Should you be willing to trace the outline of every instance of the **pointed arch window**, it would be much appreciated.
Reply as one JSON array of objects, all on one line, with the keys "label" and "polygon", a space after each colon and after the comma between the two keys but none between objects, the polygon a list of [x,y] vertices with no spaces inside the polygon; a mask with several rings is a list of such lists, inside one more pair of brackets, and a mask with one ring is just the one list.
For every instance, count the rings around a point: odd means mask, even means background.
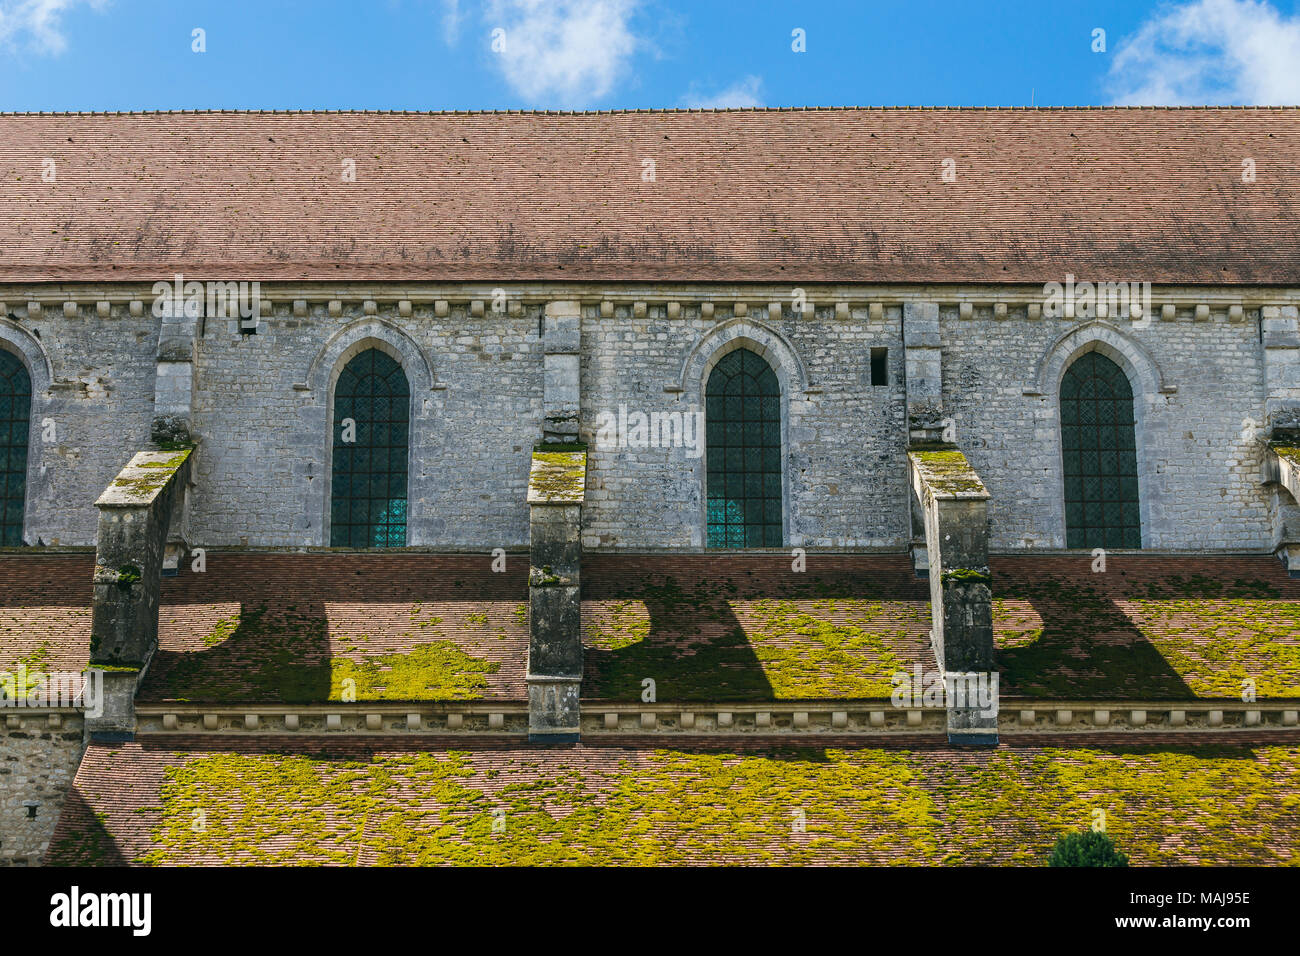
[{"label": "pointed arch window", "polygon": [[0,349],[0,473],[0,491],[3,495],[0,517],[0,546],[13,547],[23,545],[23,535],[31,398],[31,378],[23,362],[10,352]]},{"label": "pointed arch window", "polygon": [[351,358],[339,375],[334,394],[330,542],[333,547],[371,548],[405,546],[407,538],[407,489],[409,446],[410,390],[406,375],[399,363],[383,351],[371,348]]},{"label": "pointed arch window", "polygon": [[712,548],[782,547],[783,541],[780,383],[769,364],[755,352],[740,347],[726,354],[711,371],[706,384],[706,449],[707,543]]},{"label": "pointed arch window", "polygon": [[1141,548],[1141,531],[1133,393],[1131,383],[1121,367],[1097,351],[1085,352],[1065,371],[1060,390],[1067,548]]}]

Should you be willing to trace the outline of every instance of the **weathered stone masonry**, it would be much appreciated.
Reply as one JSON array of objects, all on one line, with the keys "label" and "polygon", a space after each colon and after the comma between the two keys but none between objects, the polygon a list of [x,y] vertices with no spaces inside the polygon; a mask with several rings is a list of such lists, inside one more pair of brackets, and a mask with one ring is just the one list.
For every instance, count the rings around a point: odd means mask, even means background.
[{"label": "weathered stone masonry", "polygon": [[100,714],[86,716],[87,732],[96,737],[130,738],[135,728],[133,700],[140,681],[157,651],[160,589],[166,546],[174,514],[183,511],[185,490],[192,464],[193,448],[138,452],[96,502],[100,515],[96,553],[90,665],[102,674],[104,699]]},{"label": "weathered stone masonry", "polygon": [[[145,291],[99,286],[64,309],[57,296],[37,299],[8,292],[0,342],[23,358],[34,378],[26,540],[77,546],[94,543],[94,499],[124,464],[127,449],[146,447],[156,428],[185,417],[205,445],[195,473],[190,532],[196,545],[318,546],[326,542],[330,387],[347,350],[373,344],[399,357],[413,385],[409,544],[450,549],[521,548],[529,541],[526,493],[529,449],[547,430],[547,366],[579,365],[579,436],[591,446],[583,543],[589,548],[699,548],[703,540],[703,459],[680,447],[603,449],[593,442],[596,416],[624,405],[649,412],[698,409],[703,376],[720,350],[740,342],[767,354],[783,383],[787,542],[790,546],[900,549],[911,539],[904,449],[918,421],[939,409],[990,492],[990,545],[998,550],[1063,546],[1059,430],[1055,376],[1077,349],[1102,348],[1130,373],[1138,406],[1144,547],[1163,550],[1268,550],[1297,533],[1291,496],[1261,484],[1260,470],[1270,422],[1285,423],[1300,404],[1294,306],[1289,292],[1157,289],[1151,317],[1052,317],[1030,308],[1042,295],[987,287],[952,291],[902,287],[854,294],[810,288],[811,310],[795,314],[786,289],[674,287],[589,298],[589,287],[508,287],[508,309],[493,311],[489,288],[343,291],[322,284],[311,290],[263,288],[269,307],[252,335],[240,331],[238,318],[201,317],[195,328],[162,326]],[[580,304],[578,352],[555,331],[544,345],[545,306],[567,295]],[[870,385],[870,349],[888,349],[888,385]],[[55,441],[41,441],[46,421],[54,423]]]},{"label": "weathered stone masonry", "polygon": [[991,546],[1000,550],[1064,547],[1058,386],[1065,367],[1082,349],[1099,348],[1124,368],[1134,385],[1144,548],[1159,550],[1268,550],[1274,545],[1273,505],[1258,476],[1268,396],[1282,394],[1268,387],[1257,309],[1233,318],[1227,305],[1211,307],[1200,321],[1191,302],[1166,319],[1159,312],[1146,320],[1028,317],[1023,309],[1010,310],[1006,318],[995,318],[987,306],[962,319],[955,305],[941,310],[945,362],[944,405],[955,426],[956,438],[990,489]]},{"label": "weathered stone masonry", "polygon": [[[578,730],[582,669],[578,597],[583,549],[699,550],[704,544],[704,456],[687,447],[605,447],[595,440],[595,419],[624,405],[644,412],[701,409],[709,370],[732,348],[750,348],[770,363],[781,384],[785,535],[787,547],[902,550],[912,544],[930,567],[936,664],[947,671],[992,669],[987,550],[1054,549],[1064,544],[1057,395],[1061,373],[1083,351],[1097,349],[1131,377],[1138,417],[1144,546],[1147,550],[1278,550],[1295,564],[1300,523],[1290,467],[1279,456],[1277,440],[1300,413],[1296,308],[1287,292],[1156,290],[1157,309],[1146,320],[1126,315],[1049,316],[1035,303],[1036,291],[903,289],[810,291],[812,305],[796,313],[779,289],[686,287],[601,292],[581,286],[511,288],[504,310],[487,309],[488,289],[264,289],[264,310],[254,329],[210,315],[194,321],[153,318],[142,292],[107,285],[65,305],[29,299],[0,320],[0,343],[25,361],[33,380],[26,538],[31,543],[95,543],[95,501],[134,450],[190,438],[203,452],[169,486],[164,504],[173,546],[317,547],[327,542],[332,388],[339,369],[363,348],[379,348],[400,361],[412,388],[409,544],[432,548],[488,552],[531,545],[529,728],[536,739],[572,739]],[[951,439],[989,495],[976,501],[945,501],[909,478],[908,449]],[[29,753],[9,768],[29,796],[34,785],[56,803],[81,747],[70,730],[24,745]],[[529,493],[529,470],[538,441],[584,443],[584,490],[576,501]],[[133,727],[134,672],[106,682],[107,714],[87,725],[88,731],[126,735]],[[123,617],[136,666],[147,666],[161,555],[140,570],[156,593]],[[947,713],[951,738],[971,742],[994,738],[996,723],[968,708]],[[39,855],[49,833],[21,823],[25,835],[4,851],[12,861]],[[119,613],[120,567],[101,583],[98,613]],[[884,382],[872,384],[871,350],[886,350]],[[4,813],[26,819],[22,800],[3,795]],[[112,551],[112,531],[99,534],[101,551]],[[155,520],[149,554],[162,548]]]},{"label": "weathered stone masonry", "polygon": [[0,866],[38,865],[46,850],[85,749],[81,716],[73,711],[20,711],[8,713],[0,726]]},{"label": "weathered stone masonry", "polygon": [[[936,664],[945,675],[988,675],[995,672],[992,608],[992,585],[988,554],[987,489],[955,445],[916,443],[909,450],[908,457],[914,492],[922,517],[930,590],[932,619],[931,642]],[[997,742],[996,708],[987,714],[977,704],[958,698],[954,688],[947,702],[949,741],[990,745]]]},{"label": "weathered stone masonry", "polygon": [[555,443],[549,451],[547,445],[539,445],[532,458],[528,503],[530,510],[529,625],[530,641],[526,676],[529,700],[529,737],[536,742],[566,742],[579,739],[579,705],[583,667],[581,627],[581,521],[586,471],[586,452]]}]

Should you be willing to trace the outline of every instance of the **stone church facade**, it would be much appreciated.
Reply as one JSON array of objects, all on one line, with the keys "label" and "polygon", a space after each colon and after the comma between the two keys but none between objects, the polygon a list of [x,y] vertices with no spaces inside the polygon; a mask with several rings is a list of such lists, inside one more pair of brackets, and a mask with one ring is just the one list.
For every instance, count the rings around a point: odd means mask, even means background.
[{"label": "stone church facade", "polygon": [[[530,551],[528,731],[538,741],[578,737],[582,691],[581,572],[583,555],[739,552],[902,554],[929,580],[935,661],[945,673],[995,668],[988,554],[1272,555],[1300,576],[1300,246],[1296,228],[1300,111],[1138,110],[783,110],[437,114],[213,113],[6,116],[0,119],[0,169],[11,197],[0,223],[0,379],[6,428],[4,545],[23,555],[96,548],[90,664],[106,667],[108,714],[86,728],[101,744],[133,738],[133,699],[157,651],[159,582],[205,551],[414,550],[482,557]],[[994,744],[998,724],[950,707],[950,739]]]},{"label": "stone church facade", "polygon": [[[333,387],[348,357],[373,346],[400,363],[410,391],[406,546],[473,551],[526,546],[528,453],[554,414],[572,416],[575,436],[591,443],[583,546],[598,549],[702,549],[707,541],[705,455],[670,441],[594,442],[600,415],[702,413],[707,372],[732,347],[760,354],[780,381],[780,547],[901,549],[913,541],[905,451],[915,427],[944,424],[989,488],[990,545],[1001,550],[1061,549],[1067,542],[1059,387],[1068,365],[1093,350],[1119,365],[1132,391],[1141,548],[1174,551],[1276,551],[1300,539],[1289,499],[1260,478],[1272,429],[1295,425],[1300,392],[1293,243],[1286,242],[1291,157],[1267,152],[1295,121],[1292,111],[811,111],[584,114],[166,114],[94,117],[13,117],[5,161],[24,206],[10,221],[0,338],[32,382],[22,543],[93,545],[96,498],[136,447],[150,443],[155,419],[179,416],[200,444],[187,520],[193,541],[211,546],[328,547]],[[202,313],[160,318],[155,283],[251,281],[261,285],[255,320]],[[1169,164],[1125,151],[1145,135],[1177,153],[1228,141],[1253,164]],[[1145,312],[1127,301],[1049,303],[1048,284],[1146,283]],[[774,176],[706,162],[707,151],[764,139]],[[968,128],[1022,151],[1022,169],[996,167],[997,149],[961,144]],[[1170,222],[1138,213],[1169,195],[1187,234],[1170,239]],[[1092,153],[1077,169],[1054,157],[1056,138]],[[822,196],[841,210],[827,225],[800,205]],[[477,170],[483,194],[449,192],[463,170]],[[538,151],[520,171],[505,162],[508,142]],[[410,200],[402,221],[387,222],[389,189]],[[1018,194],[1017,177],[1043,180],[1037,198]],[[964,232],[980,258],[949,252]],[[750,221],[722,222],[758,196]],[[1246,226],[1225,227],[1217,213],[1250,215]],[[453,205],[441,226],[418,212]],[[369,142],[382,159],[353,158]],[[1147,181],[1109,187],[1115,174]],[[813,146],[839,152],[805,161]],[[980,224],[981,198],[996,215]],[[570,161],[589,145],[587,168]],[[902,221],[873,220],[888,208]]]},{"label": "stone church facade", "polygon": [[[514,291],[513,315],[492,313],[493,286],[373,288],[346,302],[329,289],[264,285],[255,334],[239,316],[178,321],[162,355],[151,289],[90,288],[7,302],[0,341],[24,363],[32,382],[24,544],[94,545],[97,497],[125,463],[124,450],[149,445],[154,419],[181,410],[199,443],[188,529],[196,546],[327,547],[332,389],[347,360],[364,348],[377,348],[398,360],[411,385],[408,546],[475,551],[527,546],[527,462],[548,414],[547,356],[576,354],[579,373],[563,386],[577,398],[578,435],[590,443],[585,548],[699,550],[706,542],[704,459],[671,434],[642,448],[596,442],[600,414],[700,412],[708,371],[733,347],[762,354],[781,382],[783,547],[906,549],[911,540],[906,461],[909,393],[939,381],[934,400],[990,492],[990,544],[1001,550],[1063,549],[1066,537],[1059,389],[1064,372],[1079,355],[1097,350],[1122,367],[1134,390],[1142,548],[1166,551],[1269,551],[1295,544],[1300,530],[1283,492],[1260,481],[1269,427],[1295,418],[1296,310],[1285,291],[1158,289],[1155,306],[1174,305],[1173,317],[1027,316],[1042,291],[973,287],[958,294],[900,288],[792,309],[789,288],[755,285],[715,293],[691,286],[599,290],[600,298],[583,302],[583,287]],[[570,303],[577,314],[577,352],[548,353],[546,308]],[[888,380],[872,385],[872,350],[884,350]],[[185,399],[176,405],[165,391],[173,377],[184,380]],[[43,442],[41,422],[54,422],[53,440]]]}]

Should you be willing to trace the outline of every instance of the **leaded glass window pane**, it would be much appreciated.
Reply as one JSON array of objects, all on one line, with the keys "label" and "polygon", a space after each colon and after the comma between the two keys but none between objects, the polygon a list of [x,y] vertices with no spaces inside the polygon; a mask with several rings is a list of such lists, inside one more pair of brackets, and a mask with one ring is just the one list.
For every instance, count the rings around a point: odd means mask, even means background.
[{"label": "leaded glass window pane", "polygon": [[[344,368],[335,387],[332,483],[331,488],[331,546],[360,548],[399,547],[406,545],[407,470],[410,396],[408,380],[399,363],[381,350],[371,349],[356,355]],[[346,441],[345,418],[355,421],[355,441]]]},{"label": "leaded glass window pane", "polygon": [[1128,377],[1116,363],[1094,350],[1081,356],[1069,367],[1061,383],[1061,411],[1067,547],[1090,548],[1136,549],[1141,547],[1133,393]]},{"label": "leaded glass window pane", "polygon": [[0,350],[0,470],[0,540],[0,545],[10,547],[22,545],[31,394],[31,384],[29,374],[21,361],[9,351]]},{"label": "leaded glass window pane", "polygon": [[706,427],[707,546],[717,548],[781,547],[783,543],[780,417],[780,387],[775,374],[766,361],[749,349],[737,349],[724,356],[712,370],[705,387]]}]

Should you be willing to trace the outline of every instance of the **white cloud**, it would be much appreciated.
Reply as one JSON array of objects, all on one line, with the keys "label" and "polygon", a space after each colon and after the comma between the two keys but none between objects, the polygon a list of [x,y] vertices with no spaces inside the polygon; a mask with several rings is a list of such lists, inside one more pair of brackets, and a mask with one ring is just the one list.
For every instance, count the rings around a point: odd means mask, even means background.
[{"label": "white cloud", "polygon": [[711,95],[702,95],[693,87],[683,99],[683,105],[693,108],[711,108],[715,109],[757,107],[764,105],[760,97],[762,81],[759,76],[749,75],[722,90]]},{"label": "white cloud", "polygon": [[629,22],[640,0],[491,0],[487,18],[488,43],[494,30],[504,30],[504,49],[492,53],[508,84],[530,102],[551,101],[566,107],[581,106],[606,96],[627,71],[631,58],[643,42],[633,33]]},{"label": "white cloud", "polygon": [[1163,7],[1117,48],[1108,79],[1118,105],[1300,105],[1300,16],[1287,17],[1263,0],[1197,0]]},{"label": "white cloud", "polygon": [[57,54],[66,50],[67,43],[62,31],[62,19],[66,10],[77,6],[86,5],[97,9],[102,7],[107,0],[0,0],[0,44],[10,48],[26,44],[44,53]]},{"label": "white cloud", "polygon": [[459,8],[459,0],[443,0],[443,9],[442,24],[444,39],[448,46],[455,46],[459,40],[461,22],[466,18]]}]

